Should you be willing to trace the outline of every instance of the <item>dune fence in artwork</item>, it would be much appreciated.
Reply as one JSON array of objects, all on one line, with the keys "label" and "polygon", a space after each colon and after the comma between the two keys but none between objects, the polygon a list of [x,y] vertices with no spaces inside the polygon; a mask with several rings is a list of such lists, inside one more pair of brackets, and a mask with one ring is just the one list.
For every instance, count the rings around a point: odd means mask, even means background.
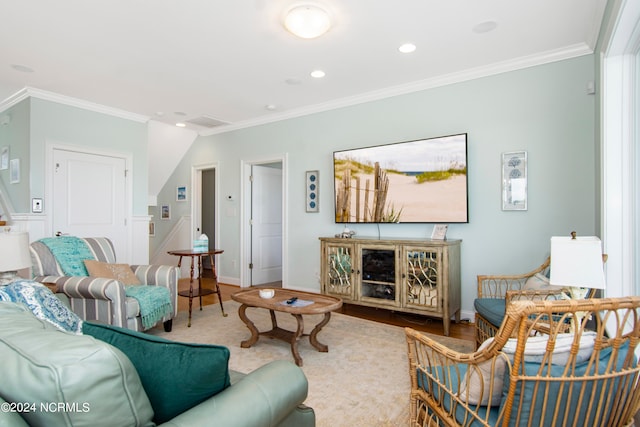
[{"label": "dune fence in artwork", "polygon": [[[373,179],[366,177],[364,180],[364,189],[361,185],[361,178],[358,174],[353,178],[355,185],[352,185],[351,169],[347,168],[343,171],[342,178],[339,185],[339,189],[336,195],[336,222],[351,222],[352,214],[355,220],[354,222],[398,222],[393,220],[398,217],[392,209],[385,211],[385,207],[389,185],[389,180],[385,171],[381,169],[377,161],[374,166]],[[352,205],[355,211],[352,213]]]}]

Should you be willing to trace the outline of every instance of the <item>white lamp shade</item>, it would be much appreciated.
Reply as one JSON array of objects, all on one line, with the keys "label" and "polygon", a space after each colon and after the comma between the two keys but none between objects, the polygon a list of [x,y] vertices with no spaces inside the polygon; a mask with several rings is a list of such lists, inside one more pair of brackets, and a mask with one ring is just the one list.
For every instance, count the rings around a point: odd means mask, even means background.
[{"label": "white lamp shade", "polygon": [[560,286],[581,287],[603,289],[605,288],[605,280],[603,268],[603,263],[601,242],[599,238],[590,236],[588,237],[577,237],[573,239],[570,237],[551,237],[551,257],[550,284]]},{"label": "white lamp shade", "polygon": [[30,267],[32,266],[29,245],[29,236],[27,232],[0,232],[0,272],[16,271],[22,269]]}]

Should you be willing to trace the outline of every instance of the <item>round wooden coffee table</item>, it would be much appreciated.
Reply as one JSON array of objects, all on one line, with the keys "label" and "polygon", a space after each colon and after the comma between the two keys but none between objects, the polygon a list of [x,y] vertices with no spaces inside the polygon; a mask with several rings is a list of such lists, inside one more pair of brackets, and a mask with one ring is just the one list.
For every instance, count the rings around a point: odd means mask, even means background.
[{"label": "round wooden coffee table", "polygon": [[[251,332],[251,338],[241,342],[241,348],[248,348],[257,342],[261,335],[282,340],[291,344],[291,350],[296,364],[301,367],[303,363],[297,347],[298,339],[302,336],[309,336],[310,344],[321,352],[328,352],[328,346],[319,342],[316,337],[323,327],[330,321],[331,312],[342,307],[342,299],[326,295],[276,288],[274,297],[269,299],[261,298],[259,294],[260,288],[253,288],[232,294],[230,298],[242,304],[238,311],[239,316]],[[272,330],[260,332],[246,314],[247,307],[265,308],[269,310],[272,324]],[[280,328],[277,323],[275,311],[290,313],[297,321],[297,331],[291,331]],[[310,334],[304,334],[304,327],[303,316],[312,314],[324,314],[323,318],[314,328]],[[296,303],[290,304],[285,303],[292,298],[297,298]],[[312,304],[302,305],[308,302]]]}]

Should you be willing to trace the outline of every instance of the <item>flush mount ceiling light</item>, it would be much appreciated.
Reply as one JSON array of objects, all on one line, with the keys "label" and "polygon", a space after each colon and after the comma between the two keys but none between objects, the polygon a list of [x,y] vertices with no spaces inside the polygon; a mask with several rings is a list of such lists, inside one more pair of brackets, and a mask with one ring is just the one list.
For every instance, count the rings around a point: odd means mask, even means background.
[{"label": "flush mount ceiling light", "polygon": [[296,36],[307,39],[315,38],[321,36],[329,30],[331,26],[330,18],[327,11],[315,5],[307,5],[297,6],[288,11],[284,20],[284,25],[287,30]]},{"label": "flush mount ceiling light", "polygon": [[411,43],[405,43],[398,47],[399,52],[404,53],[411,53],[415,51],[417,46]]}]

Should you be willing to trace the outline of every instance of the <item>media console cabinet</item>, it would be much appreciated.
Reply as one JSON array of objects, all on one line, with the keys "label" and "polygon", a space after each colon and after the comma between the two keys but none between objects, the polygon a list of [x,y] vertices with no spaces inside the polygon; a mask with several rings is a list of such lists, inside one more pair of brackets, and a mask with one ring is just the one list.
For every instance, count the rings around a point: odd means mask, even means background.
[{"label": "media console cabinet", "polygon": [[339,297],[346,303],[368,306],[435,317],[443,319],[444,335],[449,336],[451,317],[455,316],[456,323],[460,320],[461,281],[460,254],[461,240],[401,239],[383,239],[362,237],[354,238],[329,238],[321,237],[321,293]]}]

